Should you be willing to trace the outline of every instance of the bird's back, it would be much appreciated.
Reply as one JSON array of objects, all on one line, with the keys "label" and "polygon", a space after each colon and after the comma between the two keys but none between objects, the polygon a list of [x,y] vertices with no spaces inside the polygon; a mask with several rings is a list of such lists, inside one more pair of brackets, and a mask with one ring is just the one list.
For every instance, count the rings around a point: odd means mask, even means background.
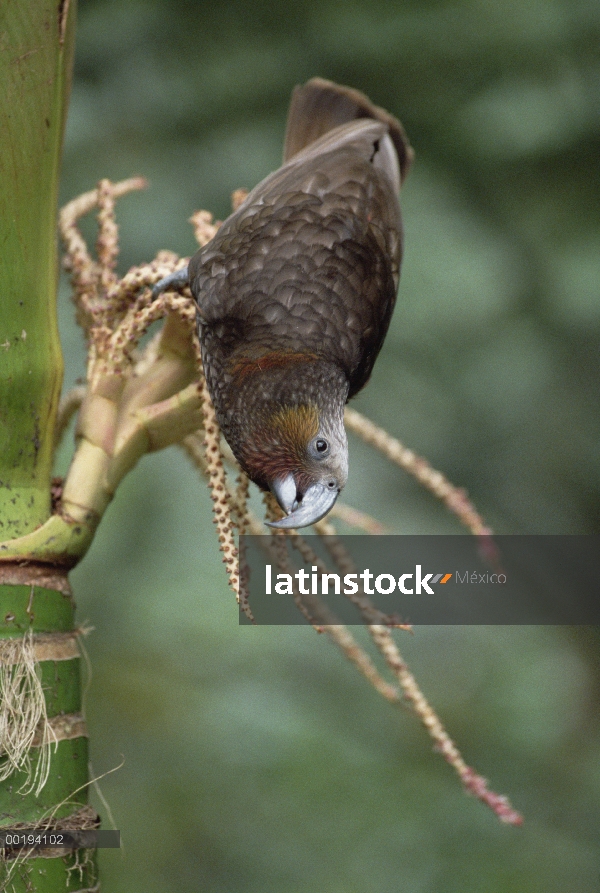
[{"label": "bird's back", "polygon": [[295,91],[289,114],[284,165],[260,183],[208,244],[190,261],[190,280],[200,308],[201,338],[208,378],[228,379],[240,362],[279,354],[324,357],[339,366],[348,378],[350,397],[366,383],[387,331],[396,296],[402,247],[402,231],[397,192],[412,153],[397,121],[356,92],[316,79]]}]

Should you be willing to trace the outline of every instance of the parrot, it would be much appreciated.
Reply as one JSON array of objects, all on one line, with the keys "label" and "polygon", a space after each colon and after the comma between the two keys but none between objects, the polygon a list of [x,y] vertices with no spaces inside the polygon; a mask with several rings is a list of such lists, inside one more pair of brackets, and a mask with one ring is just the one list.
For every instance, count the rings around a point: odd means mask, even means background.
[{"label": "parrot", "polygon": [[283,165],[260,182],[186,266],[157,283],[152,294],[188,285],[196,305],[199,341],[207,385],[222,432],[244,472],[263,490],[272,492],[285,515],[270,527],[295,530],[316,523],[330,511],[348,478],[348,448],[343,418],[345,404],[366,385],[387,332],[396,300],[403,246],[403,233],[398,194],[413,159],[413,151],[399,121],[358,91],[317,77],[293,90],[285,132]]}]

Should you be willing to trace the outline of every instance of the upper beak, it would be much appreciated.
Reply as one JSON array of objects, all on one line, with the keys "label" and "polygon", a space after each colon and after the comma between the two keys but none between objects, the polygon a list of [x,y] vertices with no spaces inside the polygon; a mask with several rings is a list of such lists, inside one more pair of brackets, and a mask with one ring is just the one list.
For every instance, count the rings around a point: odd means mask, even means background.
[{"label": "upper beak", "polygon": [[308,488],[300,500],[297,499],[296,485],[292,474],[288,474],[285,478],[276,481],[272,484],[271,489],[281,507],[288,516],[276,522],[265,522],[270,526],[277,529],[288,529],[305,527],[315,523],[324,517],[333,506],[340,492],[339,487],[329,487],[324,483],[315,483]]}]

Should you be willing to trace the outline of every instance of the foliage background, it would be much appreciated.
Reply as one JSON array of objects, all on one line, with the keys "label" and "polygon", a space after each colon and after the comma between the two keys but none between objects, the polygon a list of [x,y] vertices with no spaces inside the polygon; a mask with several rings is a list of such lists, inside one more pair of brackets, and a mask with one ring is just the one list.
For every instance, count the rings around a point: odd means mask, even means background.
[{"label": "foliage background", "polygon": [[[123,271],[166,247],[185,255],[195,250],[188,216],[201,206],[224,218],[233,188],[250,187],[279,164],[287,103],[292,86],[318,74],[358,87],[402,119],[418,156],[403,195],[406,249],[398,309],[371,383],[355,403],[468,491],[492,527],[503,533],[597,533],[600,521],[598,392],[600,180],[596,174],[600,135],[599,6],[591,0],[396,2],[389,0],[297,0],[293,4],[240,0],[220,4],[182,0],[81,0],[74,85],[61,190],[64,202],[104,177],[148,176],[151,189],[119,202]],[[598,633],[588,629],[420,629],[400,644],[464,755],[527,815],[523,829],[502,828],[480,804],[466,797],[413,718],[383,703],[328,644],[308,629],[242,629],[217,555],[208,497],[181,454],[173,449],[145,459],[121,488],[85,562],[72,574],[81,620],[96,628],[87,641],[94,672],[87,706],[95,774],[125,764],[101,783],[125,843],[125,853],[101,852],[104,888],[113,893],[143,891],[390,893],[397,891],[596,893],[600,887],[600,772]],[[355,442],[346,500],[377,515],[398,532],[457,532],[439,504]],[[60,311],[69,385],[83,372],[83,351],[64,286]]]}]

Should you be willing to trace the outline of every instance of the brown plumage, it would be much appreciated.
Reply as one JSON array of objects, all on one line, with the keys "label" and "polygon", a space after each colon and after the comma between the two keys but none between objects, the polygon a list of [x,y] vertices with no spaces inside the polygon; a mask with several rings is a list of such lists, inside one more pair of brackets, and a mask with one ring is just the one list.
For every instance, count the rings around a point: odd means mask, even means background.
[{"label": "brown plumage", "polygon": [[260,183],[222,226],[211,242],[195,254],[189,265],[189,283],[198,307],[199,333],[207,381],[223,433],[244,469],[259,486],[272,489],[288,516],[279,526],[301,526],[316,521],[332,506],[347,477],[347,447],[343,423],[343,405],[366,384],[387,331],[396,298],[402,249],[402,228],[397,193],[412,160],[412,151],[398,121],[356,91],[316,78],[294,91],[289,113],[283,166]]}]

